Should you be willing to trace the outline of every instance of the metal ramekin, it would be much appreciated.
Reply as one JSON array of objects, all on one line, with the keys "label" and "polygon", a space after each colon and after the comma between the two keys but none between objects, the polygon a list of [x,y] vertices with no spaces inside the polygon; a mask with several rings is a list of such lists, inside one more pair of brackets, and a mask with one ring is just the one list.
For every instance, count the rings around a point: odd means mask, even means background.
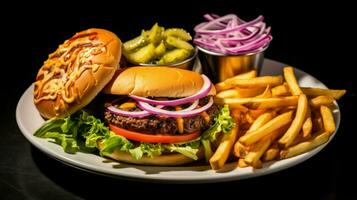
[{"label": "metal ramekin", "polygon": [[268,48],[268,44],[267,46],[263,47],[257,51],[245,54],[241,54],[233,55],[223,54],[210,51],[197,46],[199,50],[198,54],[202,67],[202,72],[208,76],[213,83],[217,83],[226,80],[226,79],[245,72],[255,69],[259,73],[261,69],[264,58],[264,51]]},{"label": "metal ramekin", "polygon": [[142,66],[157,66],[174,67],[188,70],[192,70],[193,68],[194,63],[198,53],[198,51],[196,47],[195,50],[192,56],[183,61],[176,63],[166,64],[158,65],[160,64],[155,64],[139,63],[135,65]]}]

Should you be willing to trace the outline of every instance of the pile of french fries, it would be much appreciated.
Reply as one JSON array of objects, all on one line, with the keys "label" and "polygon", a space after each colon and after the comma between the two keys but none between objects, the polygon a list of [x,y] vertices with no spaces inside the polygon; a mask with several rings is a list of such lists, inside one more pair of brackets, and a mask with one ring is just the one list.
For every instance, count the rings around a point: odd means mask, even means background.
[{"label": "pile of french fries", "polygon": [[221,105],[228,104],[231,110],[231,114],[236,123],[230,134],[224,134],[218,147],[214,154],[209,161],[212,168],[216,170],[222,168],[230,155],[233,154],[238,160],[238,167],[246,167],[261,168],[264,162],[292,157],[309,151],[328,141],[329,137],[333,134],[336,128],[332,111],[335,105],[334,102],[345,94],[346,90],[337,90],[314,88],[306,88],[300,87],[296,78],[292,67],[285,67],[283,70],[283,76],[265,76],[257,77],[257,71],[251,71],[228,79],[215,85],[216,89],[218,93],[215,98],[215,102]]}]

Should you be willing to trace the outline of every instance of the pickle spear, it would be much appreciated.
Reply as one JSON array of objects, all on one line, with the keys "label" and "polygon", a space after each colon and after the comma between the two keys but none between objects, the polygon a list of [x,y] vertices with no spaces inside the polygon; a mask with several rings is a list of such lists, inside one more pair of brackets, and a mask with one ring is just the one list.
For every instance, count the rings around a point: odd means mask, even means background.
[{"label": "pickle spear", "polygon": [[191,52],[189,50],[183,49],[174,49],[164,54],[162,57],[156,64],[167,64],[179,62],[184,60],[191,56]]},{"label": "pickle spear", "polygon": [[159,58],[165,54],[166,52],[166,47],[163,41],[161,41],[161,42],[155,49],[155,55],[158,59]]},{"label": "pickle spear", "polygon": [[140,35],[128,41],[123,44],[123,54],[127,59],[127,60],[133,64],[167,64],[171,63],[180,62],[186,59],[192,55],[194,51],[194,47],[187,41],[193,40],[192,39],[191,35],[183,29],[175,28],[165,29],[164,27],[160,27],[157,22],[148,30],[142,30]]},{"label": "pickle spear", "polygon": [[155,23],[153,27],[152,27],[150,31],[146,32],[144,30],[143,35],[145,38],[149,43],[153,43],[155,46],[159,44],[162,41],[164,28],[158,26],[158,23]]},{"label": "pickle spear", "polygon": [[187,42],[184,41],[171,36],[169,36],[166,38],[166,42],[170,45],[179,49],[185,49],[189,51],[192,51],[194,49],[192,45]]},{"label": "pickle spear", "polygon": [[141,35],[137,37],[124,43],[123,45],[124,51],[128,52],[140,47],[141,47],[147,44],[147,43],[142,35]]},{"label": "pickle spear", "polygon": [[149,63],[155,56],[155,46],[151,43],[141,48],[135,52],[127,54],[127,57],[130,62],[137,63]]},{"label": "pickle spear", "polygon": [[189,41],[193,39],[192,38],[190,34],[183,29],[175,28],[169,28],[164,31],[164,36],[166,37],[170,36],[178,38],[185,41]]}]

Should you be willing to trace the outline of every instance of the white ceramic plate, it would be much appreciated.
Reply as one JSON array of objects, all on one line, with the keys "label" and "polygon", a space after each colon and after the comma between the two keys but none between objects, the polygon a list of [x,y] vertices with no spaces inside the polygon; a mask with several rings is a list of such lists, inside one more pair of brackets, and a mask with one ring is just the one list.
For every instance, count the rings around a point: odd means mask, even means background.
[{"label": "white ceramic plate", "polygon": [[[113,162],[106,162],[106,159],[96,155],[83,153],[69,154],[65,153],[59,145],[49,142],[45,139],[38,138],[32,135],[44,122],[33,103],[33,86],[30,86],[22,96],[17,105],[16,116],[17,122],[24,136],[36,147],[50,156],[72,166],[82,169],[97,173],[114,176],[121,178],[141,179],[153,181],[168,182],[215,182],[244,179],[272,173],[294,166],[306,160],[314,155],[324,148],[328,143],[324,144],[313,150],[295,157],[283,160],[266,163],[262,169],[255,170],[250,167],[246,168],[236,168],[236,163],[226,164],[225,168],[219,173],[214,171],[207,165],[196,166],[165,167],[142,166]],[[296,75],[301,86],[308,86],[313,87],[326,88],[326,86],[318,80],[310,75],[300,70],[296,70]],[[267,59],[265,59],[262,70],[261,75],[273,75],[282,74],[282,68],[287,65],[282,63]],[[340,116],[338,105],[333,112],[336,120],[336,127],[339,128]]]}]

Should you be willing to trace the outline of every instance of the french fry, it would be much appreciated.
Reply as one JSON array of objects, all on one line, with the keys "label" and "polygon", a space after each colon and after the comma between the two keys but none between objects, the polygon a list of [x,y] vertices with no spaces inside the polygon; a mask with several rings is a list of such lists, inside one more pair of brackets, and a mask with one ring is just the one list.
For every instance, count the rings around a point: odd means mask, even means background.
[{"label": "french fry", "polygon": [[303,93],[310,97],[325,96],[329,96],[335,99],[336,100],[340,99],[346,92],[346,90],[338,90],[330,89],[312,88],[304,87],[300,89],[302,89]]},{"label": "french fry", "polygon": [[247,112],[245,115],[246,121],[250,124],[252,124],[255,120],[250,114],[250,112]]},{"label": "french fry", "polygon": [[245,106],[242,104],[232,104],[231,106],[230,104],[230,109],[233,109],[240,110],[240,111],[245,113],[249,111],[249,109]]},{"label": "french fry", "polygon": [[216,96],[220,98],[242,98],[253,97],[258,95],[264,92],[265,88],[260,88],[262,87],[256,88],[242,88],[237,87],[219,92]]},{"label": "french fry", "polygon": [[247,164],[252,165],[260,159],[263,155],[266,150],[270,147],[273,142],[283,134],[284,134],[288,126],[285,126],[273,132],[272,133],[266,136],[252,146],[254,147],[249,149],[249,153],[244,157],[244,160]]},{"label": "french fry", "polygon": [[320,111],[313,111],[312,114],[313,114],[312,117],[313,128],[312,130],[313,132],[317,132],[323,130],[324,128],[322,117]]},{"label": "french fry", "polygon": [[281,85],[279,85],[273,88],[272,87],[271,93],[272,91],[272,96],[274,97],[289,96],[290,94],[289,88],[286,82],[285,82]]},{"label": "french fry", "polygon": [[[268,112],[259,116],[250,127],[246,134],[250,134],[248,133],[258,129],[275,117],[275,112]],[[248,149],[241,143],[238,141],[237,141],[234,146],[234,154],[238,157],[243,157],[248,153]]]},{"label": "french fry", "polygon": [[287,96],[289,97],[284,97],[264,98],[219,98],[215,97],[215,103],[222,105],[227,104],[232,108],[241,106],[243,104],[247,104],[246,106],[251,108],[253,109],[276,108],[290,106],[296,106],[298,101],[298,96]]},{"label": "french fry", "polygon": [[258,95],[263,93],[265,90],[265,88],[264,87],[250,88],[242,88],[236,87],[234,88],[238,93],[237,97],[240,98],[254,97]]},{"label": "french fry", "polygon": [[231,129],[230,133],[224,134],[218,147],[213,155],[209,160],[210,166],[211,164],[212,169],[217,170],[223,167],[229,155],[234,143],[236,140],[238,132],[238,125],[236,122],[236,125]]},{"label": "french fry", "polygon": [[248,133],[251,132],[255,131],[264,125],[276,116],[276,113],[274,112],[268,112],[266,113],[265,113],[258,117],[250,127],[246,134],[250,134]]},{"label": "french fry", "polygon": [[244,157],[248,152],[247,148],[242,144],[238,141],[237,141],[234,146],[234,155],[238,157]]},{"label": "french fry", "polygon": [[232,98],[239,97],[239,94],[237,90],[235,89],[227,89],[229,90],[224,90],[220,92],[216,95],[216,97],[221,98]]},{"label": "french fry", "polygon": [[300,95],[299,96],[299,100],[297,108],[295,117],[290,127],[287,131],[279,140],[279,144],[286,148],[290,146],[293,142],[296,136],[297,136],[301,129],[303,123],[305,119],[308,105],[308,103],[306,95],[302,94]]},{"label": "french fry", "polygon": [[239,159],[238,162],[238,167],[243,168],[249,167],[249,165],[245,163],[244,159]]},{"label": "french fry", "polygon": [[330,136],[330,133],[328,132],[324,132],[320,134],[318,134],[314,137],[306,141],[290,147],[285,150],[282,150],[280,153],[280,158],[283,159],[292,157],[309,151],[327,142]]},{"label": "french fry", "polygon": [[293,113],[291,110],[290,112],[284,113],[274,118],[264,125],[258,129],[254,131],[247,133],[240,138],[239,141],[240,142],[245,145],[250,145],[258,141],[264,137],[265,136],[270,134],[274,131],[290,123],[292,119],[292,115]]},{"label": "french fry", "polygon": [[243,110],[237,109],[231,109],[230,112],[231,116],[236,120],[236,122],[240,123],[240,118],[242,111]]},{"label": "french fry", "polygon": [[301,130],[300,132],[296,138],[294,140],[290,146],[294,146],[299,143],[304,142],[311,138],[312,137],[311,134],[305,137],[304,138],[303,133]]},{"label": "french fry", "polygon": [[257,76],[257,72],[254,70],[251,71],[229,78],[222,82],[218,83],[215,85],[217,92],[221,92],[220,91],[229,89],[235,87],[227,83],[234,80],[244,79],[248,79],[255,78]]},{"label": "french fry", "polygon": [[254,165],[252,164],[258,161],[263,154],[269,147],[271,143],[271,138],[270,140],[269,136],[265,136],[265,137],[256,143],[252,149],[250,149],[249,153],[245,156],[244,157],[244,161],[249,165]]},{"label": "french fry", "polygon": [[309,104],[310,102],[311,107],[316,108],[318,108],[323,105],[328,106],[329,106],[333,105],[334,99],[333,97],[327,96],[317,96],[317,97],[310,99]]},{"label": "french fry", "polygon": [[279,155],[280,149],[276,146],[278,145],[274,145],[271,147],[263,154],[262,159],[262,160],[266,162],[269,161],[276,159]]},{"label": "french fry", "polygon": [[263,114],[267,112],[267,109],[251,109],[247,112],[249,112],[252,118],[256,119]]},{"label": "french fry", "polygon": [[280,114],[294,110],[296,110],[296,106],[287,106],[283,107],[280,107],[275,109],[278,114]]},{"label": "french fry", "polygon": [[284,73],[284,77],[286,81],[292,95],[298,95],[303,94],[303,93],[299,86],[295,76],[293,67],[284,67],[283,71]]},{"label": "french fry", "polygon": [[282,84],[283,80],[282,76],[263,76],[261,77],[257,77],[249,79],[231,79],[226,81],[226,84],[235,87],[251,88],[258,87],[266,87],[269,85],[272,87]]},{"label": "french fry", "polygon": [[259,169],[263,167],[263,162],[262,164],[261,160],[257,159],[259,160],[256,160],[256,162],[252,163],[252,167],[256,169]]},{"label": "french fry", "polygon": [[345,94],[346,90],[335,90],[315,88],[308,88],[300,87],[296,78],[293,67],[285,67],[283,70],[283,76],[267,76],[257,77],[256,71],[251,71],[228,79],[215,85],[218,93],[214,98],[215,103],[219,105],[229,105],[231,110],[231,115],[239,126],[231,130],[233,134],[223,134],[220,141],[215,143],[216,151],[209,161],[212,168],[216,170],[222,168],[227,159],[230,154],[238,157],[237,166],[241,168],[251,166],[254,168],[261,168],[264,162],[292,157],[311,150],[328,141],[330,135],[335,131],[336,127],[333,114],[329,106],[333,105],[334,100],[341,98]]},{"label": "french fry", "polygon": [[321,106],[320,110],[322,118],[325,131],[326,131],[330,134],[332,134],[335,130],[336,128],[333,115],[331,109],[325,106]]},{"label": "french fry", "polygon": [[311,134],[313,126],[311,116],[311,109],[309,105],[307,107],[306,117],[304,122],[302,126],[302,132],[303,132],[302,136],[305,138],[307,138],[311,136]]},{"label": "french fry", "polygon": [[258,98],[271,98],[272,96],[271,89],[270,91],[270,86],[268,85],[263,93],[255,97]]}]

